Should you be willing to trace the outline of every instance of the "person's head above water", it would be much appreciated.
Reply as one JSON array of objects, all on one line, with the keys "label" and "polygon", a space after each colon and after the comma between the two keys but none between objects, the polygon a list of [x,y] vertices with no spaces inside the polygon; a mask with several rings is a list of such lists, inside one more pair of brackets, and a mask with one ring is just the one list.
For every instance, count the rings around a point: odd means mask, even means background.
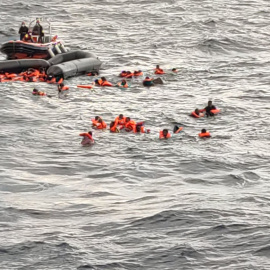
[{"label": "person's head above water", "polygon": [[95,116],[95,120],[97,121],[101,118],[99,116]]},{"label": "person's head above water", "polygon": [[195,112],[198,116],[200,112],[198,108],[196,108],[194,112]]},{"label": "person's head above water", "polygon": [[88,134],[92,136],[92,131],[89,131]]},{"label": "person's head above water", "polygon": [[119,114],[119,119],[123,119],[124,118],[123,114]]},{"label": "person's head above water", "polygon": [[202,133],[206,133],[206,129],[202,129],[201,132]]},{"label": "person's head above water", "polygon": [[106,81],[106,78],[105,77],[101,77],[102,81]]},{"label": "person's head above water", "polygon": [[168,134],[168,129],[163,129],[163,135],[165,138]]},{"label": "person's head above water", "polygon": [[38,91],[38,90],[34,88],[33,91],[35,93],[39,92]]},{"label": "person's head above water", "polygon": [[212,106],[212,101],[209,100],[208,102],[208,106]]},{"label": "person's head above water", "polygon": [[159,69],[160,68],[159,65],[156,65],[156,68]]},{"label": "person's head above water", "polygon": [[129,122],[130,121],[130,117],[126,117],[126,122]]},{"label": "person's head above water", "polygon": [[111,128],[115,125],[115,121],[112,121],[110,124],[110,128]]},{"label": "person's head above water", "polygon": [[20,24],[23,26],[25,26],[25,22],[24,21]]}]

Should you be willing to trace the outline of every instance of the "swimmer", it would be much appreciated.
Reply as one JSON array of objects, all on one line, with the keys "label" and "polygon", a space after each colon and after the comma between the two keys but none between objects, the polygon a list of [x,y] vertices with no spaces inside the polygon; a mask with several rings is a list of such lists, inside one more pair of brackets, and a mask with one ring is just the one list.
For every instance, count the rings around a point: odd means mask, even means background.
[{"label": "swimmer", "polygon": [[125,118],[123,114],[118,114],[120,115],[116,117],[115,120],[116,125],[124,126],[126,122],[126,116]]},{"label": "swimmer", "polygon": [[96,127],[98,122],[100,118],[99,116],[95,116],[95,118],[90,120],[92,121],[92,127]]},{"label": "swimmer", "polygon": [[206,138],[210,138],[211,136],[210,132],[206,131],[206,129],[202,129],[201,131],[202,132],[198,134],[200,138],[204,138],[202,137]]},{"label": "swimmer", "polygon": [[120,82],[118,82],[116,86],[123,88],[128,88],[128,84],[126,80],[124,79]]},{"label": "swimmer", "polygon": [[164,73],[163,69],[160,68],[159,65],[156,65],[155,74],[165,74],[165,71]]},{"label": "swimmer", "polygon": [[212,110],[215,110],[216,108],[212,103],[212,101],[208,101],[208,105],[203,109],[199,111],[201,112],[205,111],[206,112],[206,116],[208,117],[210,116],[214,116],[214,113],[210,111]]},{"label": "swimmer", "polygon": [[78,135],[83,137],[83,138],[81,142],[82,145],[85,146],[93,145],[94,144],[94,140],[92,136],[93,136],[91,131],[87,132],[89,133],[82,133]]},{"label": "swimmer", "polygon": [[107,125],[103,120],[100,116],[96,124],[96,128],[99,129],[106,129]]},{"label": "swimmer", "polygon": [[200,111],[197,107],[191,114],[190,116],[194,117],[195,118],[199,118],[204,116],[205,115],[201,112]]},{"label": "swimmer", "polygon": [[[44,92],[40,91],[36,89],[33,89],[32,94],[38,96],[46,96],[48,95]],[[47,96],[50,97],[52,96]]]},{"label": "swimmer", "polygon": [[168,129],[164,129],[161,131],[160,131],[159,135],[159,139],[168,139],[174,136],[172,135],[174,134],[178,134],[179,133],[183,130],[183,127],[178,127],[180,126],[175,125],[173,130],[173,134],[171,134]]},{"label": "swimmer", "polygon": [[110,132],[115,133],[119,133],[120,131],[117,126],[116,122],[114,121],[113,120],[110,124]]},{"label": "swimmer", "polygon": [[154,86],[154,83],[152,78],[148,77],[146,77],[143,82],[143,85],[148,87],[153,86]]}]

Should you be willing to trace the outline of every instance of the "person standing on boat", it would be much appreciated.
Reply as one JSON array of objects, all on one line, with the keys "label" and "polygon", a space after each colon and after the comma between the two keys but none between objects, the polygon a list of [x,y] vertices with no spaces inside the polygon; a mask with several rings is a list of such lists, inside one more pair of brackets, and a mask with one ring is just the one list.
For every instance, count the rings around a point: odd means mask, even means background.
[{"label": "person standing on boat", "polygon": [[32,35],[37,35],[39,36],[38,41],[38,42],[42,42],[42,37],[44,36],[43,29],[43,28],[40,24],[40,22],[37,18],[36,22],[35,26],[34,26],[32,31]]},{"label": "person standing on boat", "polygon": [[20,34],[20,40],[23,40],[24,36],[28,33],[28,28],[25,24],[25,22],[22,22],[21,26],[18,33]]}]

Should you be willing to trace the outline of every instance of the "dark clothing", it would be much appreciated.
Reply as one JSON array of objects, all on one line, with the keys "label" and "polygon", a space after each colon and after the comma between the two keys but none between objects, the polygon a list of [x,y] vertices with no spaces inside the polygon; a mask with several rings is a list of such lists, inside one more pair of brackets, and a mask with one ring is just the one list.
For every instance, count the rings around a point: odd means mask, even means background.
[{"label": "dark clothing", "polygon": [[213,116],[214,114],[210,111],[215,109],[217,108],[213,105],[205,107],[206,115],[207,116]]},{"label": "dark clothing", "polygon": [[25,26],[21,26],[18,33],[20,34],[20,40],[22,40],[24,36],[28,33],[28,27],[24,25]]},{"label": "dark clothing", "polygon": [[38,42],[42,43],[44,41],[42,40],[44,35],[43,31],[43,27],[38,23],[35,23],[37,24],[33,27],[32,34],[33,35],[37,35],[39,36],[38,41]]},{"label": "dark clothing", "polygon": [[33,35],[37,35],[41,36],[42,34],[43,29],[41,25],[39,23],[35,23],[37,24],[33,27],[32,34]]},{"label": "dark clothing", "polygon": [[143,81],[143,86],[148,86],[146,87],[152,86],[155,84],[151,81]]}]

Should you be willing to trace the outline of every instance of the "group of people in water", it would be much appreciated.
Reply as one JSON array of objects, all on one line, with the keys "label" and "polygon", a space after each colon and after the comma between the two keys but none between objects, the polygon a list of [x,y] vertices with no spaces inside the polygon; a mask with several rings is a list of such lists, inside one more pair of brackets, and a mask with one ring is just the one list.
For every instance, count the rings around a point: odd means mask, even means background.
[{"label": "group of people in water", "polygon": [[[139,122],[137,123],[129,117],[125,117],[122,113],[116,117],[113,122],[112,120],[108,128],[104,120],[100,116],[96,116],[92,121],[92,129],[102,130],[109,129],[110,132],[115,133],[123,132],[140,133],[150,133],[150,129],[146,129],[144,126],[144,122]],[[197,108],[189,115],[195,118],[207,117],[211,117],[220,112],[212,103],[212,101],[208,101],[208,103],[206,107],[202,109]],[[128,87],[128,83],[126,79],[134,77],[142,76],[143,72],[140,70],[132,72],[128,71],[122,71],[118,76],[124,78],[121,82],[118,82],[116,86],[126,88]],[[168,129],[164,129],[159,132],[159,140],[168,139],[181,132],[183,128],[176,125],[171,133]],[[92,130],[87,133],[82,133],[79,135],[83,137],[81,143],[84,147],[85,146],[94,144],[93,134]],[[100,79],[96,79],[94,82],[95,85],[104,86],[114,86],[112,83],[107,81],[105,77],[101,77]],[[154,85],[154,78],[146,77],[143,81],[143,85],[149,87]],[[210,132],[203,128],[198,135],[201,138],[210,138],[211,136]],[[159,75],[166,74],[164,70],[157,65],[154,73]],[[177,73],[178,71],[175,67],[170,71]],[[97,75],[99,74],[89,74],[89,76]]]},{"label": "group of people in water", "polygon": [[[126,117],[122,114],[120,114],[111,122],[108,128],[104,120],[99,116],[95,116],[95,118],[91,119],[92,123],[92,128],[98,130],[104,130],[109,129],[109,131],[113,133],[126,132],[135,133],[139,134],[140,133],[144,133],[149,134],[151,129],[145,129],[143,121],[137,123],[129,117]],[[168,139],[179,133],[183,130],[183,127],[178,127],[180,126],[175,125],[171,133],[168,129],[164,129],[159,132],[159,138],[160,140],[164,139]],[[88,131],[90,132],[80,134],[83,138],[81,142],[82,145],[85,146],[94,145],[93,133],[92,131]],[[210,111],[217,108],[212,104],[212,101],[209,101],[207,106],[203,109],[199,110],[202,115],[204,111],[208,116],[214,116]],[[202,129],[198,136],[201,138],[210,138],[211,134],[206,129]]]},{"label": "group of people in water", "polygon": [[[110,132],[114,133],[118,133],[124,131],[124,132],[139,133],[144,133],[148,134],[150,133],[150,129],[146,129],[144,126],[144,122],[142,121],[137,123],[129,117],[126,117],[122,114],[121,114],[115,118],[113,122],[112,120],[109,127]],[[105,130],[107,129],[107,125],[104,120],[99,116],[94,117],[96,118],[91,119],[92,123],[92,128],[94,129],[101,130]],[[93,135],[92,131],[88,131],[90,132],[80,134],[83,138],[81,142],[82,146],[91,145],[94,143]],[[160,139],[167,139],[172,137],[172,134],[167,130],[169,129],[164,129],[160,131],[159,138]],[[175,134],[177,134],[184,129],[181,127],[175,126],[173,132]]]},{"label": "group of people in water", "polygon": [[[96,116],[92,121],[92,125],[93,129],[101,130],[108,129],[113,133],[125,132],[138,133],[150,133],[150,129],[146,129],[143,122],[139,122],[137,123],[129,117],[125,117],[122,113],[113,120],[108,127],[104,120],[100,116]],[[57,84],[58,93],[58,97],[61,97],[62,92],[70,88],[63,83],[63,78],[58,79],[52,76],[48,76],[45,69],[41,68],[40,70],[31,68],[19,74],[0,73],[0,81],[17,81],[19,80],[29,82],[33,82],[38,81]],[[100,86],[115,86],[124,88],[128,88],[129,85],[127,79],[134,77],[144,76],[142,70],[138,70],[133,72],[127,71],[122,71],[118,76],[124,79],[116,84],[111,83],[104,77],[94,80],[91,86],[83,85],[77,85],[77,87],[87,88],[91,88],[95,85]],[[189,115],[195,118],[207,117],[211,117],[220,112],[212,103],[212,101],[208,101],[208,105],[202,109],[197,108]],[[164,129],[159,132],[159,139],[168,139],[179,133],[183,130],[183,127],[175,126],[173,130]],[[93,134],[91,130],[90,132],[80,134],[83,138],[81,144],[85,146],[94,144]],[[150,87],[155,85],[155,79],[146,76],[143,82],[143,86]],[[44,92],[34,88],[32,92],[33,96],[43,96],[52,97]],[[208,138],[212,136],[206,129],[202,129],[198,136],[202,138]],[[162,75],[167,73],[157,65],[154,71],[154,74]],[[86,74],[89,76],[99,76],[98,72],[93,72]],[[179,71],[174,67],[170,72],[176,73]]]}]

